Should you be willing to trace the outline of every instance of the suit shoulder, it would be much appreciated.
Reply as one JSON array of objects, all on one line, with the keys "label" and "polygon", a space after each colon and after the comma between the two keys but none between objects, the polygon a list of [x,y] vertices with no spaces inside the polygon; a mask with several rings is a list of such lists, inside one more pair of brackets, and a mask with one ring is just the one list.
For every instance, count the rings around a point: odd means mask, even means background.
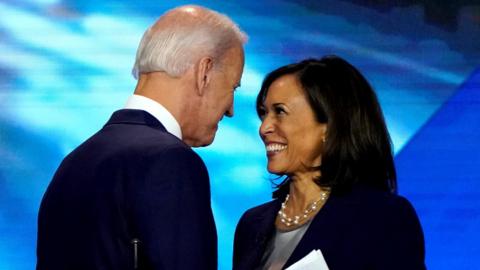
[{"label": "suit shoulder", "polygon": [[[392,262],[398,262],[394,269],[425,269],[419,265],[422,265],[424,260],[424,241],[423,232],[420,221],[414,208],[410,202],[404,197],[399,195],[372,189],[364,189],[361,193],[357,194],[358,201],[361,201],[359,207],[353,208],[358,212],[355,212],[357,224],[359,229],[368,240],[370,245],[374,247],[374,254],[377,254],[375,261],[379,269],[392,269]],[[414,265],[418,265],[418,267],[411,267]]]},{"label": "suit shoulder", "polygon": [[418,219],[416,212],[409,200],[402,196],[371,188],[357,188],[352,194],[350,200],[361,207],[355,208],[360,211],[362,215],[370,217],[379,221],[379,223],[389,222],[401,224],[405,221],[410,220],[417,221]]},{"label": "suit shoulder", "polygon": [[173,172],[185,174],[193,174],[199,176],[199,169],[203,172],[202,174],[208,175],[206,167],[203,161],[199,155],[194,151],[190,148],[183,145],[176,144],[174,145],[169,145],[165,147],[153,149],[151,148],[147,150],[148,152],[144,159],[147,164],[151,164],[154,166],[164,164],[168,164],[168,169]]},{"label": "suit shoulder", "polygon": [[373,188],[365,187],[358,187],[353,190],[351,197],[354,200],[366,205],[377,205],[380,209],[382,206],[389,207],[395,206],[400,207],[404,206],[405,207],[411,206],[410,202],[404,197],[400,195],[387,192]]},{"label": "suit shoulder", "polygon": [[277,200],[273,200],[256,206],[251,208],[244,212],[240,220],[245,219],[243,220],[248,219],[247,220],[261,216],[272,211],[276,210],[280,204],[281,203]]},{"label": "suit shoulder", "polygon": [[188,157],[199,160],[199,156],[187,145],[177,137],[163,130],[157,129],[153,127],[144,125],[110,125],[103,128],[78,147],[75,151],[90,151],[94,149],[96,153],[105,154],[106,157],[110,156],[123,157],[130,157],[136,159],[151,156],[157,156],[164,153],[170,155],[173,160],[176,156]]}]

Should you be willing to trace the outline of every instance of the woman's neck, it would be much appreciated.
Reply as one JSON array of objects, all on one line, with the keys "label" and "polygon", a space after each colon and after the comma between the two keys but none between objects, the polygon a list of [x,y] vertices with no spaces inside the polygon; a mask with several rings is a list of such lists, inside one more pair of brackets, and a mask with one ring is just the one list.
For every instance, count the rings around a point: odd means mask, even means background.
[{"label": "woman's neck", "polygon": [[317,185],[314,180],[315,178],[319,177],[319,172],[309,172],[307,173],[296,174],[291,177],[289,197],[289,210],[290,214],[293,214],[301,212],[305,209],[312,203],[318,200],[326,190]]}]

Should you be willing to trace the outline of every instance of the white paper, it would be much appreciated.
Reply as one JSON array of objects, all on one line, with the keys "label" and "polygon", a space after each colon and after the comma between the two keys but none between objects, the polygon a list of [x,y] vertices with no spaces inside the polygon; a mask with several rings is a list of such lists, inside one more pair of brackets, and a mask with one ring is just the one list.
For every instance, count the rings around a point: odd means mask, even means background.
[{"label": "white paper", "polygon": [[329,270],[325,260],[321,251],[317,249],[318,250],[312,250],[309,254],[286,269],[287,270]]}]

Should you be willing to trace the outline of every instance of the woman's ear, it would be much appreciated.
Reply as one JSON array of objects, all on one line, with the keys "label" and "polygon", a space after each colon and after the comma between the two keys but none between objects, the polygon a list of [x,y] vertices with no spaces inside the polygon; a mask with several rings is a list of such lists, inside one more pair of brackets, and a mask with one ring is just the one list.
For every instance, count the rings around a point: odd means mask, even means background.
[{"label": "woman's ear", "polygon": [[213,68],[213,59],[210,57],[202,57],[198,63],[198,67],[197,67],[195,76],[196,84],[197,91],[200,96],[203,96],[204,93],[206,88],[210,82]]},{"label": "woman's ear", "polygon": [[327,140],[327,134],[328,136],[327,129],[327,124],[322,124],[322,136],[321,134],[322,141],[324,144]]}]

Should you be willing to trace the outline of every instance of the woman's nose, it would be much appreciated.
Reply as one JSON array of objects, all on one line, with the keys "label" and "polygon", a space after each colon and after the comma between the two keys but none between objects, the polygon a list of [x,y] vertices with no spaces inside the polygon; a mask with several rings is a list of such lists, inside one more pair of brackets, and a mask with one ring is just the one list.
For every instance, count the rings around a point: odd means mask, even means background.
[{"label": "woman's nose", "polygon": [[274,127],[273,123],[270,119],[269,117],[265,116],[262,121],[262,124],[260,125],[259,132],[260,136],[263,138],[274,131]]}]

